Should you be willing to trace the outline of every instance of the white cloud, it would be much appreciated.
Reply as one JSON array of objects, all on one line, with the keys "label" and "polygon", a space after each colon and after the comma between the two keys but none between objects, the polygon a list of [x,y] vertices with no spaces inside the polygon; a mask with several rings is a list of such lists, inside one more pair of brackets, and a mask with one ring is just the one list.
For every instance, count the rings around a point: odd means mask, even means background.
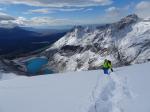
[{"label": "white cloud", "polygon": [[44,14],[53,13],[52,10],[51,12],[49,8],[40,8],[42,9],[29,10],[27,10],[29,11],[24,14],[30,14],[35,13]]},{"label": "white cloud", "polygon": [[105,10],[108,14],[108,16],[114,17],[112,16],[118,16],[120,13],[120,9],[115,7],[111,7]]},{"label": "white cloud", "polygon": [[33,26],[31,27],[35,26],[34,27],[42,26],[46,26],[61,25],[65,25],[67,20],[68,19],[58,19],[47,17],[34,17],[30,19],[27,19],[23,17],[19,17],[14,21],[13,22],[18,24],[20,26]]},{"label": "white cloud", "polygon": [[15,18],[5,13],[1,12],[0,13],[0,21],[5,20],[14,20]]},{"label": "white cloud", "polygon": [[141,9],[141,10],[150,8],[150,1],[142,1],[136,5],[136,9]]},{"label": "white cloud", "polygon": [[92,11],[94,9],[91,8],[89,8],[84,11]]},{"label": "white cloud", "polygon": [[60,9],[55,9],[55,10],[68,12],[76,11],[80,11],[86,9],[84,8],[58,8]]},{"label": "white cloud", "polygon": [[0,3],[5,3],[9,4],[7,3],[14,4],[24,4],[34,6],[39,6],[54,7],[59,7],[70,6],[81,7],[90,6],[105,5],[110,5],[112,2],[112,0],[0,0]]},{"label": "white cloud", "polygon": [[61,19],[46,17],[34,17],[30,19],[28,19],[23,17],[19,17],[14,20],[3,20],[0,22],[1,26],[3,25],[7,26],[5,25],[12,26],[19,26],[34,27],[39,27],[50,26],[65,25],[72,25],[73,23],[73,22],[69,20],[64,18],[65,19]]},{"label": "white cloud", "polygon": [[31,26],[34,27],[34,26],[38,27],[39,26],[51,26],[62,25],[66,25],[66,24],[70,25],[74,22],[72,22],[69,20],[64,18],[64,19],[55,18],[47,17],[35,17],[28,19],[24,17],[16,17],[16,18],[4,13],[0,12],[0,27],[7,27],[22,26],[29,26],[27,27]]},{"label": "white cloud", "polygon": [[150,17],[150,11],[149,13],[150,9],[150,1],[142,1],[138,3],[135,8],[135,12],[141,17],[145,18]]},{"label": "white cloud", "polygon": [[125,13],[123,8],[111,7],[110,7],[104,11],[107,13],[104,15],[104,20],[106,21],[113,22],[117,21],[124,16],[124,12]]},{"label": "white cloud", "polygon": [[100,16],[99,18],[99,22],[100,21],[103,23],[107,23],[119,21],[120,19],[130,14],[129,9],[132,7],[129,5],[122,7],[113,7],[115,6],[110,7],[105,10],[105,14]]},{"label": "white cloud", "polygon": [[24,13],[27,14],[31,14],[35,13],[44,14],[55,13],[56,11],[67,12],[80,11],[90,11],[94,9],[90,8],[85,8],[81,7],[77,7],[75,8],[43,8],[39,9],[29,10],[26,12]]},{"label": "white cloud", "polygon": [[53,26],[68,25],[76,25],[81,24],[87,22],[84,20],[85,21],[77,20],[72,20],[65,18],[58,18],[46,17],[48,16],[44,17],[33,17],[28,19],[24,17],[14,17],[5,13],[0,12],[0,27],[10,27],[19,26],[34,27],[44,27]]},{"label": "white cloud", "polygon": [[12,22],[13,20],[14,22],[15,18],[5,13],[1,12],[0,13],[0,27],[13,27],[17,25],[17,24]]}]

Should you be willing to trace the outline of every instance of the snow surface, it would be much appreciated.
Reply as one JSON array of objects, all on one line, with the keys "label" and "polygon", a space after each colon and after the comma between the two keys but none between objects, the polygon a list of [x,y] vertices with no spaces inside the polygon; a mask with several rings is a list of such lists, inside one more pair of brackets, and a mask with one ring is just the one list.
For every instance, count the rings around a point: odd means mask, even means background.
[{"label": "snow surface", "polygon": [[17,74],[11,73],[3,73],[3,71],[0,71],[0,81],[3,80],[13,79],[19,76],[15,75]]},{"label": "snow surface", "polygon": [[147,64],[136,65],[125,67],[115,69],[115,72],[109,76],[102,74],[104,73],[100,70],[95,71],[73,72],[61,74],[55,74],[31,77],[17,77],[13,79],[9,80],[0,80],[0,112],[150,112],[150,86],[149,88],[150,82],[150,76],[149,69],[150,63],[145,63]]}]

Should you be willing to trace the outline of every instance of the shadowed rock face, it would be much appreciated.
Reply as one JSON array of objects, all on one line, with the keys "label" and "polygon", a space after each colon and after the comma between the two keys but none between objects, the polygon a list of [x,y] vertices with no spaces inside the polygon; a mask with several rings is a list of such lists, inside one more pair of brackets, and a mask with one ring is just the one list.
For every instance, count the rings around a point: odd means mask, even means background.
[{"label": "shadowed rock face", "polygon": [[78,46],[66,45],[67,46],[63,46],[61,49],[61,51],[65,51],[63,52],[67,51],[74,52],[80,51],[79,52],[84,49],[83,48],[83,47]]}]

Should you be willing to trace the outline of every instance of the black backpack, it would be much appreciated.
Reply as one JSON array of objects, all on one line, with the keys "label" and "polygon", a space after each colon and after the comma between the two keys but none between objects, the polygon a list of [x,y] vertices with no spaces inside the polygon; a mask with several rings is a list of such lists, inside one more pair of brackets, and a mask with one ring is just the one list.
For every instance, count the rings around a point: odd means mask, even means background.
[{"label": "black backpack", "polygon": [[108,62],[111,66],[111,61],[109,60],[108,61]]}]

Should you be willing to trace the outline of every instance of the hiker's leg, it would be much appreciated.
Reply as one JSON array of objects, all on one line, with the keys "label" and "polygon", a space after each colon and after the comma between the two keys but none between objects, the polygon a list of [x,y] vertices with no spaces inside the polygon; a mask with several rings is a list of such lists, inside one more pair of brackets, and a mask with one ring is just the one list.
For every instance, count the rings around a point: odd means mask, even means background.
[{"label": "hiker's leg", "polygon": [[104,70],[104,74],[109,74],[108,71],[108,69],[106,68],[102,69]]}]

